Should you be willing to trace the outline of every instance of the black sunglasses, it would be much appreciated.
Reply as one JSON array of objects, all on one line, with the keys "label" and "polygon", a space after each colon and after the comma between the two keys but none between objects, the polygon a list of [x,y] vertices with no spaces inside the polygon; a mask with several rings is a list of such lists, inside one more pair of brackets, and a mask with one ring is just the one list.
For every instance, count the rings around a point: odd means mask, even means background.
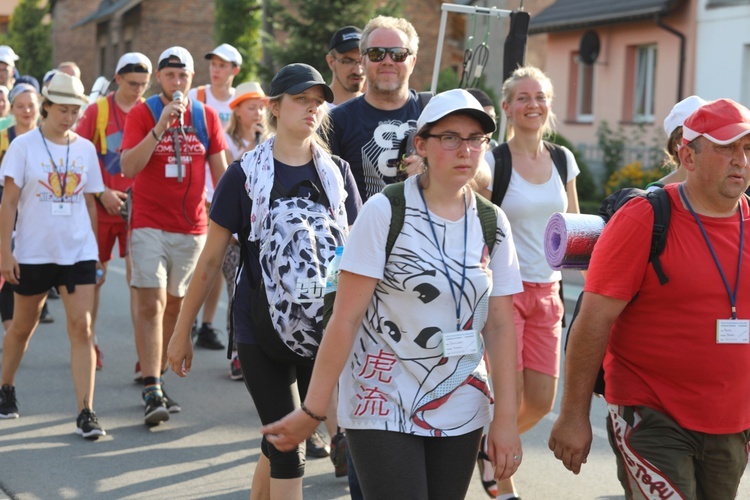
[{"label": "black sunglasses", "polygon": [[384,60],[387,54],[390,54],[391,59],[393,62],[400,63],[404,62],[408,56],[412,54],[412,49],[400,47],[371,47],[366,49],[364,53],[371,62],[380,62]]}]

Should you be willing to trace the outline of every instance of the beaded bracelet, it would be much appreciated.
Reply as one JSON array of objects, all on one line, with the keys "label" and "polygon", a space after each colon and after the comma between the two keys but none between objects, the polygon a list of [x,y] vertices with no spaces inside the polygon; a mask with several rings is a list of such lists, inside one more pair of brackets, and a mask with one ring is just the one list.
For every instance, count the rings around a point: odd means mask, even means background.
[{"label": "beaded bracelet", "polygon": [[327,418],[326,416],[320,416],[316,415],[309,410],[304,404],[305,403],[301,403],[301,407],[302,411],[312,418],[320,422],[324,422],[328,419]]}]

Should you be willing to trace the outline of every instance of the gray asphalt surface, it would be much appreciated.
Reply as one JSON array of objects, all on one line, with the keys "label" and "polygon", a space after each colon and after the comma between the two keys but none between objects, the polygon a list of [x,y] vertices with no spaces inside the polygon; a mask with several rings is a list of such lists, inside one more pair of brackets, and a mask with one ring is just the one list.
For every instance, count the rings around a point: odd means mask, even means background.
[{"label": "gray asphalt surface", "polygon": [[[131,381],[136,358],[122,260],[114,260],[102,293],[102,311],[98,327],[98,342],[104,352],[104,370],[97,374],[95,409],[109,435],[92,443],[75,435],[76,406],[69,366],[69,346],[64,327],[61,300],[49,301],[56,323],[40,326],[31,342],[16,379],[21,419],[0,421],[0,499],[199,498],[248,499],[253,471],[260,452],[260,422],[243,383],[230,381],[224,351],[197,350],[193,371],[184,381],[169,373],[166,378],[168,393],[182,405],[183,411],[158,427],[147,429],[142,420],[141,387]],[[604,430],[605,405],[599,399],[593,404],[594,444],[588,463],[578,477],[568,472],[547,450],[547,439],[555,416],[554,412],[523,437],[525,459],[515,478],[518,491],[524,499],[624,499],[616,475],[614,461]],[[329,459],[309,459],[304,484],[304,498],[312,500],[349,499],[346,478],[335,478]],[[487,499],[476,474],[467,498],[472,500]],[[566,296],[575,297],[578,293],[575,274],[570,284],[566,283]],[[737,498],[750,498],[750,486],[746,477]],[[223,326],[226,302],[223,298],[217,317],[218,325]]]}]

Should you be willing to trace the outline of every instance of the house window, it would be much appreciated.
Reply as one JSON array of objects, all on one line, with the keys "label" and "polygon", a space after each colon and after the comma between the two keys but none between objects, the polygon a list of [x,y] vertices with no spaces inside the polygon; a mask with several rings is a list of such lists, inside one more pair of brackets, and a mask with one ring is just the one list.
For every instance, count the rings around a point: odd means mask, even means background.
[{"label": "house window", "polygon": [[577,74],[577,78],[576,85],[577,89],[576,102],[576,120],[580,122],[593,122],[593,100],[594,78],[594,64],[586,64],[582,62],[576,56]]},{"label": "house window", "polygon": [[654,103],[655,73],[657,54],[657,45],[637,46],[635,53],[635,79],[633,117],[634,121],[643,122],[653,122],[654,118]]}]

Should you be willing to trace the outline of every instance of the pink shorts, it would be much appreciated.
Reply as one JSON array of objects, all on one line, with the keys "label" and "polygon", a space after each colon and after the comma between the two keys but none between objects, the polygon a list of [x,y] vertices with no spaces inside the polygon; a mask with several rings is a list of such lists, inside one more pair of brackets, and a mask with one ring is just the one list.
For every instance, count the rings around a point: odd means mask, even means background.
[{"label": "pink shorts", "polygon": [[535,283],[523,282],[524,292],[514,295],[514,319],[517,337],[517,370],[531,369],[556,378],[559,376],[563,305],[559,293],[560,283]]}]

